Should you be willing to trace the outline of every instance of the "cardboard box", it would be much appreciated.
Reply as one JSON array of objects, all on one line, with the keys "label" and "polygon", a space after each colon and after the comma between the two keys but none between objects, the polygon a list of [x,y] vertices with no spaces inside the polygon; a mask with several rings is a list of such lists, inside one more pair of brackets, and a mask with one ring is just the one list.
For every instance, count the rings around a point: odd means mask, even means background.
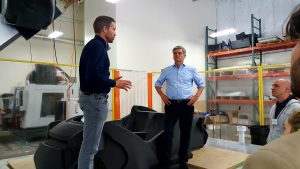
[{"label": "cardboard box", "polygon": [[248,96],[239,96],[239,99],[242,100],[250,100],[250,97]]},{"label": "cardboard box", "polygon": [[224,70],[223,75],[228,76],[230,76],[234,74],[233,71],[225,71]]},{"label": "cardboard box", "polygon": [[241,115],[244,116],[246,115],[241,113],[242,112],[234,111],[230,111],[228,112],[227,112],[229,119],[229,123],[233,124],[246,125],[251,125],[251,121],[248,119],[244,119],[238,118],[238,116],[241,117]]},{"label": "cardboard box", "polygon": [[290,72],[290,68],[288,67],[279,67],[275,68],[270,68],[268,69],[268,73],[277,73]]},{"label": "cardboard box", "polygon": [[240,96],[230,96],[230,100],[240,100]]},{"label": "cardboard box", "polygon": [[264,69],[263,68],[262,73],[265,74],[269,73],[269,69]]},{"label": "cardboard box", "polygon": [[206,112],[207,106],[206,108],[207,105],[205,100],[199,100],[195,102],[194,107],[195,108],[195,112]]},{"label": "cardboard box", "polygon": [[249,70],[247,69],[242,69],[238,70],[234,70],[233,73],[235,75],[244,75],[249,73]]},{"label": "cardboard box", "polygon": [[224,74],[221,72],[215,72],[215,76],[222,76]]},{"label": "cardboard box", "polygon": [[231,122],[231,124],[244,125],[251,125],[251,121],[248,119],[242,119],[238,118],[240,119],[236,118],[233,118]]},{"label": "cardboard box", "polygon": [[230,100],[230,96],[221,96],[221,99],[224,100]]},{"label": "cardboard box", "polygon": [[206,119],[206,124],[214,124],[225,123],[229,123],[229,118],[227,116],[221,115],[217,115],[213,116],[208,116],[207,115],[208,119]]},{"label": "cardboard box", "polygon": [[[229,119],[229,123],[233,123],[231,122],[235,120],[233,119],[237,119],[238,115],[238,111],[230,111],[228,112],[227,113]],[[236,121],[237,121],[238,120],[236,120]]]}]

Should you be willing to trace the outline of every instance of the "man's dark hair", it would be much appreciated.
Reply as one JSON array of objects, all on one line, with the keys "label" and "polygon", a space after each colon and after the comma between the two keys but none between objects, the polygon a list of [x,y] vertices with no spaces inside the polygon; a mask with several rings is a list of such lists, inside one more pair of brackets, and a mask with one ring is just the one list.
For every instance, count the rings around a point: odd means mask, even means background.
[{"label": "man's dark hair", "polygon": [[291,39],[292,40],[299,39],[300,37],[300,4],[298,4],[291,13],[288,19],[286,26],[286,31],[287,37],[288,35]]},{"label": "man's dark hair", "polygon": [[292,92],[295,97],[300,98],[300,58],[298,58],[293,64],[292,66],[291,64],[291,70],[290,74],[291,80],[291,88]]},{"label": "man's dark hair", "polygon": [[108,27],[110,26],[112,22],[114,22],[116,21],[112,18],[108,16],[100,16],[96,18],[93,24],[94,31],[96,34],[100,32],[105,26]]}]

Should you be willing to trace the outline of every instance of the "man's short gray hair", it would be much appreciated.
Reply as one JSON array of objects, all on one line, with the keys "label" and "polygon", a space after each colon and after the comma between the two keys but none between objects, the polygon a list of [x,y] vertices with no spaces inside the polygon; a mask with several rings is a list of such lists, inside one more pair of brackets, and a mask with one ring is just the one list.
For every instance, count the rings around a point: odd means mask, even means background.
[{"label": "man's short gray hair", "polygon": [[173,52],[178,49],[182,49],[182,50],[185,56],[186,54],[186,49],[184,47],[177,45],[179,46],[175,46],[172,50],[172,52]]}]

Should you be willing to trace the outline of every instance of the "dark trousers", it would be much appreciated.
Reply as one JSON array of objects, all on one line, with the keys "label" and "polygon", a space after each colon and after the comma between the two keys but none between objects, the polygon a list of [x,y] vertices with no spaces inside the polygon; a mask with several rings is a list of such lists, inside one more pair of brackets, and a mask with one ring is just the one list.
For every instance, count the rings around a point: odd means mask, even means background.
[{"label": "dark trousers", "polygon": [[164,131],[164,144],[165,152],[164,156],[165,160],[164,163],[168,165],[172,164],[171,163],[171,159],[172,147],[174,131],[174,127],[177,121],[178,119],[179,121],[180,135],[180,146],[178,154],[179,159],[179,163],[186,163],[188,160],[188,152],[190,140],[192,121],[193,120],[194,106],[188,106],[187,103],[189,101],[180,102],[176,102],[172,101],[170,105],[165,105],[165,110]]}]

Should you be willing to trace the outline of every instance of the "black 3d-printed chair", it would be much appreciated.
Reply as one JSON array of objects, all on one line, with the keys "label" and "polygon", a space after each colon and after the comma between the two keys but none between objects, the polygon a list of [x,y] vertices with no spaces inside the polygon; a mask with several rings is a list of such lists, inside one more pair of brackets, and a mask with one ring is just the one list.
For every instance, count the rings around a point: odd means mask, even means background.
[{"label": "black 3d-printed chair", "polygon": [[150,109],[140,106],[133,106],[130,114],[119,121],[113,121],[105,123],[103,130],[103,144],[103,149],[99,151],[95,161],[96,165],[100,168],[113,169],[113,168],[132,169],[147,169],[156,168],[159,163],[159,160],[157,154],[157,145],[161,139],[160,138],[163,132],[164,114],[155,112],[154,110]]},{"label": "black 3d-printed chair", "polygon": [[[130,114],[127,116],[119,120],[106,122],[103,129],[102,137],[98,152],[95,157],[94,162],[94,169],[156,169],[160,163],[161,155],[162,140],[164,119],[164,114],[142,106],[133,106]],[[34,159],[37,169],[70,169],[76,168],[78,154],[82,140],[82,127],[83,123],[81,121],[82,116],[77,116],[77,117],[61,122],[48,131],[48,140],[41,144],[38,148],[35,154]],[[190,149],[193,150],[197,148],[200,148],[206,143],[207,135],[202,126],[203,120],[196,116],[193,121],[192,130]],[[176,124],[174,135],[172,159],[176,162],[180,135],[178,131],[178,124]]]},{"label": "black 3d-printed chair", "polygon": [[34,155],[34,159],[35,165],[37,169],[75,169],[77,164],[77,160],[79,153],[82,141],[82,135],[83,123],[81,122],[82,116],[76,116],[76,117],[60,122],[56,122],[50,123],[47,135],[47,140],[39,145]]},{"label": "black 3d-printed chair", "polygon": [[[133,106],[130,114],[119,121],[112,121],[105,124],[103,131],[104,142],[103,149],[98,152],[95,162],[99,168],[114,169],[112,168],[121,169],[156,169],[162,159],[163,133],[164,117],[164,113],[158,113],[151,109],[140,106]],[[205,120],[196,115],[193,120],[190,146],[190,150],[192,150],[203,147],[206,142],[207,134],[202,125]],[[178,154],[180,138],[179,126],[177,121],[174,131],[174,134],[172,156],[172,161],[176,163],[178,159]],[[191,151],[189,156],[192,157]]]}]

